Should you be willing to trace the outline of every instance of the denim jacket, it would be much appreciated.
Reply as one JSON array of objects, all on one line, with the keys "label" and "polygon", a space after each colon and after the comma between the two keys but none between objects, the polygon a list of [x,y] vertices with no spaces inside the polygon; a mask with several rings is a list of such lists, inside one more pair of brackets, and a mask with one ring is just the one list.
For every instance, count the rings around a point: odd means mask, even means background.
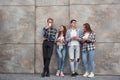
[{"label": "denim jacket", "polygon": [[[71,27],[70,29],[68,29],[65,37],[69,47],[70,45],[71,47],[71,39],[70,35],[71,31]],[[78,28],[77,29],[76,27],[77,35],[79,39],[78,41],[81,42],[82,38],[82,31]]]}]

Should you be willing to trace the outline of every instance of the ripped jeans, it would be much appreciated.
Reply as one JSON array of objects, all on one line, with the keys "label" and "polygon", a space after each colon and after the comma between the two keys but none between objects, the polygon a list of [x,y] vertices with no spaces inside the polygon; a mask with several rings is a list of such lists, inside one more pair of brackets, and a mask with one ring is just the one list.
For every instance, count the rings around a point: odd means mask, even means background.
[{"label": "ripped jeans", "polygon": [[63,73],[65,60],[66,52],[66,46],[64,44],[62,48],[61,47],[57,45],[56,48],[57,53],[58,57],[58,70],[62,71]]},{"label": "ripped jeans", "polygon": [[78,66],[80,61],[80,46],[69,46],[69,53],[70,65],[71,71],[77,71],[78,70]]}]

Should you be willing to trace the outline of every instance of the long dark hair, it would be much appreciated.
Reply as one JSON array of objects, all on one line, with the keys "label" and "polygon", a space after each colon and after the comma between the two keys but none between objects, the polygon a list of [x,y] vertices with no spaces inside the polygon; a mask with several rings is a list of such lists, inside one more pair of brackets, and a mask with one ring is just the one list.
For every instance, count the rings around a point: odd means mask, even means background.
[{"label": "long dark hair", "polygon": [[[64,28],[63,35],[65,37],[67,29],[66,30],[66,26],[62,25],[60,25]],[[61,31],[58,32],[58,37],[60,37],[61,33]]]},{"label": "long dark hair", "polygon": [[86,23],[82,25],[86,27],[85,28],[88,32],[92,33],[93,32],[89,24],[90,23]]}]

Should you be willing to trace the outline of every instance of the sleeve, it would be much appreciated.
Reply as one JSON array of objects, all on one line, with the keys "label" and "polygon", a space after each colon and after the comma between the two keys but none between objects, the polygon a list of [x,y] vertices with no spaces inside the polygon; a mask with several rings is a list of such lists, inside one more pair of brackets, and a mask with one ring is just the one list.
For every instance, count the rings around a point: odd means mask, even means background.
[{"label": "sleeve", "polygon": [[69,30],[67,30],[67,32],[65,38],[67,42],[70,42],[71,40],[69,32]]},{"label": "sleeve", "polygon": [[55,38],[56,40],[58,36],[58,33],[56,33]]},{"label": "sleeve", "polygon": [[55,38],[55,42],[56,42],[58,35],[58,33],[56,33]]},{"label": "sleeve", "polygon": [[79,41],[82,42],[83,33],[80,29],[79,32]]},{"label": "sleeve", "polygon": [[44,38],[46,35],[46,33],[47,29],[43,28],[42,33]]},{"label": "sleeve", "polygon": [[56,35],[57,31],[58,30],[54,29],[53,34],[51,36],[54,41],[56,39]]}]

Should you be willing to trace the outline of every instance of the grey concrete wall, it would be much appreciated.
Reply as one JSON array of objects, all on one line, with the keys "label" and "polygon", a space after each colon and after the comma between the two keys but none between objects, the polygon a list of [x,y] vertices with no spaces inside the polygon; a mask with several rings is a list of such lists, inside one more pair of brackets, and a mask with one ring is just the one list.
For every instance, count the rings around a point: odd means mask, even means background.
[{"label": "grey concrete wall", "polygon": [[[120,21],[120,0],[0,0],[0,73],[38,73],[42,72],[43,65],[42,58],[42,33],[41,35],[42,28],[46,26],[46,20],[48,17],[52,17],[55,21],[54,25],[58,30],[58,27],[62,24],[66,25],[68,29],[69,27],[69,21],[72,19],[76,19],[78,22],[78,27],[82,28],[82,24],[88,22],[91,26],[94,31],[95,31],[97,40],[96,45],[95,64],[96,70],[96,74],[103,74],[120,75]],[[57,56],[55,52],[55,50],[52,57],[52,59],[50,69],[52,73],[56,73],[55,72],[57,68]],[[70,70],[68,58],[68,53],[67,55],[65,67],[65,73],[70,73]],[[79,73],[83,73],[82,63],[80,63]]]}]

